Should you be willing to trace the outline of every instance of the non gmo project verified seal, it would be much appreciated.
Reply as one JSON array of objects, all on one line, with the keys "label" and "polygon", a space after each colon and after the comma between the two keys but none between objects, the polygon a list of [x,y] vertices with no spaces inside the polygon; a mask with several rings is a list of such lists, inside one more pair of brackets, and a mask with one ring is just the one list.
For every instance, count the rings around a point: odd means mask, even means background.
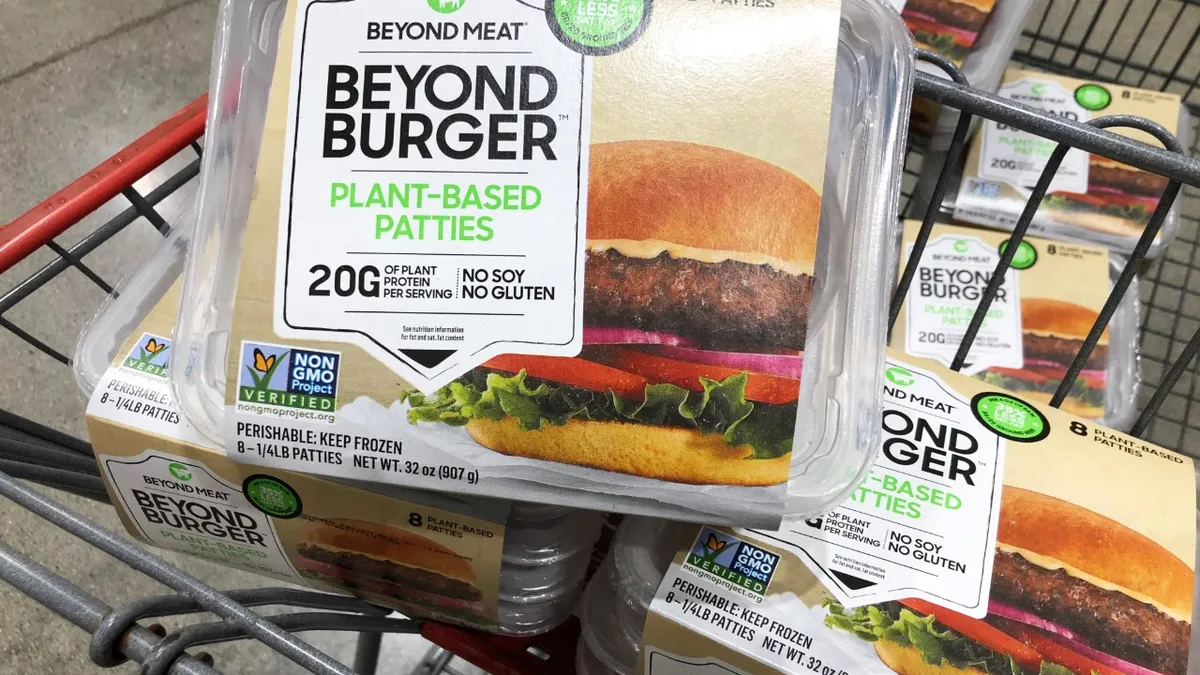
[{"label": "non gmo project verified seal", "polygon": [[768,588],[779,562],[779,556],[724,532],[705,527],[700,532],[684,564],[684,568],[705,577],[717,577],[723,584],[760,603]]},{"label": "non gmo project verified seal", "polygon": [[254,405],[317,413],[311,417],[332,421],[336,403],[340,354],[336,353],[247,341],[242,343],[241,366],[239,373],[238,408]]}]

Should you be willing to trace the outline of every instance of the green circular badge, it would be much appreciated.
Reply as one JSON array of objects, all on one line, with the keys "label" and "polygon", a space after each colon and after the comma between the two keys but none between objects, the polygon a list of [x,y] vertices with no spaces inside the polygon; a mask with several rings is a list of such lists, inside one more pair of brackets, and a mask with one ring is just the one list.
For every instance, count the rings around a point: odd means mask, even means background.
[{"label": "green circular badge", "polygon": [[290,485],[274,477],[267,475],[254,475],[247,478],[243,483],[243,491],[249,501],[262,512],[270,516],[283,519],[295,518],[301,514],[303,506],[301,498]]},{"label": "green circular badge", "polygon": [[447,14],[455,12],[462,8],[466,0],[427,0],[429,7],[438,13]]},{"label": "green circular badge", "polygon": [[[1036,249],[1026,241],[1022,241],[1018,247],[1010,266],[1015,269],[1022,270],[1030,268],[1037,262],[1038,256]],[[999,252],[1002,256],[1008,247],[1009,240],[1005,240],[999,247]]]},{"label": "green circular badge", "polygon": [[587,55],[605,55],[618,52],[637,40],[648,24],[652,13],[652,0],[547,0],[546,15],[551,29],[559,40],[574,51]]},{"label": "green circular badge", "polygon": [[1101,110],[1109,106],[1112,100],[1111,92],[1101,85],[1095,84],[1086,84],[1077,88],[1075,92],[1075,99],[1078,104],[1088,110],[1094,111]]},{"label": "green circular badge", "polygon": [[1050,431],[1049,421],[1039,410],[1022,400],[1005,393],[993,392],[987,392],[976,395],[971,402],[971,409],[976,419],[987,428],[1002,437],[1012,441],[1029,443],[1039,441],[1047,437]]}]

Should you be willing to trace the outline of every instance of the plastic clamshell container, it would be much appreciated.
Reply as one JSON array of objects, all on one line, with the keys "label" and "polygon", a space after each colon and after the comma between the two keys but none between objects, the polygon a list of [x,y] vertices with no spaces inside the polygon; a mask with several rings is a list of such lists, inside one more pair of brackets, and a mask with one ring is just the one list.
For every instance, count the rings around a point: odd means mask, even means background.
[{"label": "plastic clamshell container", "polygon": [[[986,23],[960,68],[972,88],[993,93],[998,90],[1034,0],[1004,0],[996,3]],[[929,144],[930,149],[947,149],[960,116],[960,110],[942,105],[934,133]],[[944,71],[935,66],[918,62],[918,69],[946,78]],[[971,120],[971,130],[978,127],[979,121],[977,117]]]},{"label": "plastic clamshell container", "polygon": [[185,202],[189,207],[167,221],[175,228],[139,266],[116,286],[114,295],[108,296],[81,332],[76,345],[72,366],[77,383],[84,394],[89,397],[116,357],[119,350],[132,332],[163,297],[181,273],[194,227],[194,212],[191,208],[192,200],[189,196]]},{"label": "plastic clamshell container", "polygon": [[585,590],[580,611],[581,625],[581,639],[597,659],[607,668],[622,675],[631,675],[635,671],[640,647],[641,629],[634,634],[630,634],[623,630],[616,619],[616,609],[621,589],[613,585],[612,557],[610,556],[598,571]]},{"label": "plastic clamshell container", "polygon": [[[1140,330],[1141,320],[1140,283],[1135,275],[1129,287],[1116,309],[1109,324],[1108,355],[1104,424],[1116,430],[1125,431],[1131,427],[1138,414],[1137,398],[1140,387]],[[1111,280],[1115,283],[1126,263],[1126,258],[1110,253]]]},{"label": "plastic clamshell container", "polygon": [[581,637],[578,642],[576,648],[575,667],[577,675],[618,675],[617,672],[608,667],[592,652],[585,639]]},{"label": "plastic clamshell container", "polygon": [[[500,581],[500,619],[498,631],[511,635],[528,636],[551,630],[562,622],[571,612],[603,523],[603,514],[562,507],[513,502],[507,520]],[[77,345],[73,366],[81,388],[89,397],[123,343],[162,298],[178,277],[191,235],[191,220],[185,216],[173,232],[129,275],[117,285],[118,295],[107,300],[85,329]],[[385,493],[404,498],[404,493],[393,486],[380,486]],[[366,490],[374,487],[357,483]]]},{"label": "plastic clamshell container", "polygon": [[[970,136],[963,150],[959,165],[955,167],[948,179],[950,183],[940,205],[931,205],[933,190],[945,162],[950,136],[944,136],[944,142],[933,143],[924,155],[908,213],[912,218],[922,218],[929,208],[937,208],[936,219],[947,223],[953,220],[958,192],[962,187],[964,166],[971,144]],[[1136,238],[1092,232],[1085,228],[1062,225],[1041,228],[1036,221],[1028,231],[1033,235],[1108,247],[1115,252],[1128,255],[1136,244]],[[1169,211],[1157,237],[1148,250],[1147,258],[1159,259],[1178,234],[1183,197],[1182,191]],[[1191,147],[1193,120],[1187,105],[1181,105],[1177,137],[1185,152]],[[1025,205],[1023,202],[1015,206],[1012,214],[1014,218],[1020,215]]]},{"label": "plastic clamshell container", "polygon": [[[867,472],[879,443],[878,414],[882,400],[877,378],[883,366],[887,308],[897,254],[891,241],[897,220],[900,180],[911,95],[913,52],[908,32],[895,10],[878,0],[849,0],[843,5],[833,107],[812,302],[790,479],[783,511],[769,516],[797,517],[825,511],[845,497]],[[184,298],[171,363],[172,385],[183,413],[200,432],[219,442],[224,436],[225,365],[239,264],[273,68],[280,17],[277,0],[226,0],[223,18],[227,23],[213,75],[214,100],[209,133],[221,140],[224,152],[207,154],[203,169],[196,241],[185,268]],[[674,506],[643,496],[618,499],[607,493],[600,496],[613,510],[711,521],[715,515],[699,508]],[[554,486],[528,479],[529,498],[558,499]],[[760,523],[768,520],[756,498],[745,502],[747,513],[758,509]]]}]

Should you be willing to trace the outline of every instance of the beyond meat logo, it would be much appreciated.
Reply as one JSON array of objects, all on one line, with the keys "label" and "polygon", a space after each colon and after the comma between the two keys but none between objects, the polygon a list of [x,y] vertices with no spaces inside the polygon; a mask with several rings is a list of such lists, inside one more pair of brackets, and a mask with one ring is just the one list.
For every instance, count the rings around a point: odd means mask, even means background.
[{"label": "beyond meat logo", "polygon": [[685,561],[684,568],[705,576],[711,575],[731,584],[739,590],[746,590],[760,598],[766,593],[780,560],[779,556],[726,533],[705,526],[701,531]]}]

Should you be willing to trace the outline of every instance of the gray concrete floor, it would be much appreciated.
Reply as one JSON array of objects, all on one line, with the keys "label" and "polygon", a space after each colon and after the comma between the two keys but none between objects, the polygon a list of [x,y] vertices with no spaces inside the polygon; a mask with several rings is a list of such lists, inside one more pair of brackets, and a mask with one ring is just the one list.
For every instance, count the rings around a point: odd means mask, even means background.
[{"label": "gray concrete floor", "polygon": [[[8,222],[145,132],[207,90],[216,0],[0,0],[0,223]],[[0,538],[111,605],[166,591],[162,587],[0,497]],[[132,665],[105,672],[89,662],[85,634],[7,585],[0,582],[0,673],[51,673],[67,675],[108,672],[136,673]],[[0,408],[82,437],[84,401],[68,369],[5,331],[0,331],[0,371],[7,386],[0,389]],[[105,295],[73,269],[5,316],[63,353],[72,354],[75,338]],[[88,257],[88,264],[112,283],[120,280],[160,238],[143,219]],[[262,646],[244,644],[209,648],[223,673],[284,673],[301,671]],[[410,673],[431,646],[416,636],[386,638],[379,673]],[[168,560],[218,588],[263,586],[262,579],[190,558],[160,552]],[[122,529],[111,508],[68,495],[52,493],[77,512],[117,532]],[[315,632],[304,637],[346,663],[353,659],[354,636]],[[44,249],[0,278],[0,291],[7,290],[50,258]],[[86,222],[101,223],[126,206],[113,202]],[[138,187],[153,188],[183,159],[145,179]],[[84,225],[58,239],[68,245],[89,229]],[[179,206],[180,198],[164,206],[167,214]]]}]

